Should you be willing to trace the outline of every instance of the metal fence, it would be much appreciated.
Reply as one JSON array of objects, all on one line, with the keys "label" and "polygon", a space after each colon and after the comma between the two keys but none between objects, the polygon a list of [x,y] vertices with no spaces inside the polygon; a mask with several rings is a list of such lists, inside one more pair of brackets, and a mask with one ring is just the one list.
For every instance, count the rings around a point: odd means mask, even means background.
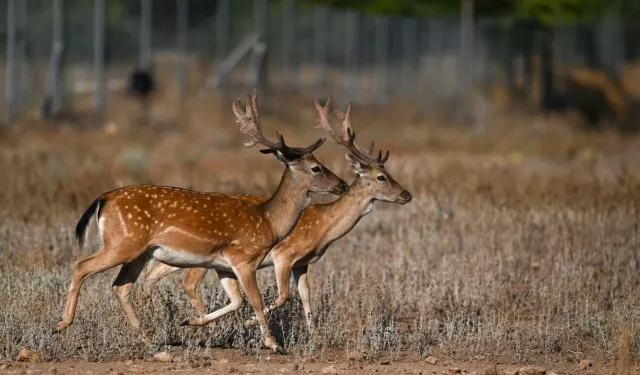
[{"label": "metal fence", "polygon": [[[239,0],[0,0],[0,17],[7,22],[0,22],[0,82],[3,86],[0,107],[5,121],[10,122],[28,112],[50,106],[55,111],[87,95],[96,111],[104,111],[112,95],[126,86],[128,74],[136,67],[153,67],[158,81],[174,85],[183,98],[202,88],[223,89],[227,86],[250,88],[258,84],[256,74],[263,74],[269,90],[325,95],[330,93],[356,99],[361,102],[385,102],[411,97],[429,103],[465,97],[471,87],[497,85],[528,85],[541,44],[540,28],[511,20],[486,19],[468,20],[458,17],[423,19],[359,13],[355,11],[303,5],[293,1]],[[619,71],[624,62],[639,55],[637,45],[633,43],[640,34],[640,26],[623,24],[610,18],[597,22],[581,22],[552,26],[554,66],[563,70],[584,65]],[[266,69],[255,72],[255,59],[250,55],[242,56],[243,44],[249,52],[260,46],[266,47]],[[206,66],[204,78],[195,82],[187,80],[195,60]],[[224,79],[215,81],[216,72]]]}]

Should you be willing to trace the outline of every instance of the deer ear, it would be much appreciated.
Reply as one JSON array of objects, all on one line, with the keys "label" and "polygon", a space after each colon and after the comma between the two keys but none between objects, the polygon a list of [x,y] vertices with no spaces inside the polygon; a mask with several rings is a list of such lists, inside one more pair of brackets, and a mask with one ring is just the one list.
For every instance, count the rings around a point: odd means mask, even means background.
[{"label": "deer ear", "polygon": [[273,149],[266,149],[260,151],[265,154],[272,153],[273,153],[280,162],[286,165],[290,166],[294,166],[298,164],[298,158],[287,158],[284,154],[277,150]]},{"label": "deer ear", "polygon": [[346,159],[348,162],[351,168],[359,175],[363,175],[367,170],[367,165],[361,162],[349,152],[345,154]]}]

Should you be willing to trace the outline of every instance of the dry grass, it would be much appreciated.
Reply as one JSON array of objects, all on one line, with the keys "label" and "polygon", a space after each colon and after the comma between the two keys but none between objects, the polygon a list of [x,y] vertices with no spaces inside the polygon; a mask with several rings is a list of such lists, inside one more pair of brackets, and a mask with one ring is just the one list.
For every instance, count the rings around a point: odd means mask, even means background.
[{"label": "dry grass", "polygon": [[[404,112],[389,113],[355,107],[354,122],[364,139],[378,139],[381,146],[393,149],[387,169],[415,195],[408,206],[381,204],[348,235],[335,244],[320,262],[311,267],[312,303],[320,328],[316,336],[308,336],[297,295],[269,320],[279,339],[294,355],[321,358],[327,350],[356,348],[372,359],[382,355],[416,359],[435,352],[466,360],[479,358],[518,361],[575,361],[588,356],[599,360],[636,361],[640,352],[640,256],[638,250],[638,205],[640,201],[638,141],[605,134],[583,134],[561,127],[556,119],[496,118],[490,133],[475,137],[457,128],[443,128]],[[45,360],[74,358],[94,360],[141,358],[157,348],[147,348],[129,329],[110,288],[116,269],[91,278],[84,285],[75,324],[59,335],[50,334],[60,317],[73,260],[80,256],[72,230],[81,212],[100,193],[123,185],[146,182],[182,186],[201,190],[269,194],[278,182],[281,169],[273,159],[242,148],[224,108],[206,104],[210,99],[198,98],[185,105],[191,115],[179,130],[129,129],[131,111],[116,111],[111,116],[120,127],[118,135],[104,135],[102,127],[53,126],[35,121],[1,140],[0,157],[0,300],[0,356],[14,358],[21,347],[35,348]],[[162,280],[154,294],[154,305],[137,305],[145,325],[154,327],[156,346],[184,350],[184,358],[204,356],[211,347],[248,347],[258,335],[257,329],[245,329],[241,324],[252,312],[246,302],[242,310],[204,328],[177,328],[177,321],[193,313],[178,283],[181,273]],[[273,101],[266,103],[264,123],[271,132],[287,113],[286,125],[279,125],[291,143],[312,141],[313,133],[293,124],[314,121],[308,100],[301,114],[292,115]],[[340,175],[348,177],[342,151],[331,144],[320,149],[319,159]],[[211,309],[227,303],[212,271],[203,282],[203,294]],[[259,272],[264,297],[271,302],[276,292],[272,269]]]}]

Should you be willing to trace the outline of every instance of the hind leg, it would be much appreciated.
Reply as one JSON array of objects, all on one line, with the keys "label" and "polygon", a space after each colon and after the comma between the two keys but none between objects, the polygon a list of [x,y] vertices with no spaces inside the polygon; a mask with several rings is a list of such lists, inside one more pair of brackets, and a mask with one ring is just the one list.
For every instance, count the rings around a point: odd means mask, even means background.
[{"label": "hind leg", "polygon": [[183,281],[183,288],[189,297],[192,305],[199,313],[203,314],[207,314],[207,309],[199,291],[200,285],[207,271],[207,268],[191,268],[187,271]]},{"label": "hind leg", "polygon": [[149,266],[144,274],[144,280],[143,289],[149,298],[152,294],[153,289],[158,281],[162,278],[168,275],[177,271],[181,270],[182,268],[171,266],[161,262],[157,260],[152,259]]},{"label": "hind leg", "polygon": [[89,276],[112,268],[128,261],[130,257],[125,255],[111,247],[106,246],[98,252],[76,262],[74,268],[71,281],[69,287],[63,315],[63,320],[57,324],[57,330],[59,331],[64,329],[71,325],[74,319],[80,290],[82,284]]},{"label": "hind leg", "polygon": [[131,262],[123,265],[117,277],[112,286],[120,304],[124,314],[130,324],[136,331],[140,331],[140,324],[130,300],[130,293],[134,284],[140,275],[150,257],[145,253],[144,253]]},{"label": "hind leg", "polygon": [[229,304],[211,313],[195,318],[185,319],[180,325],[197,325],[199,326],[207,324],[227,314],[239,310],[243,301],[237,277],[233,272],[216,271],[223,287],[230,300]]}]

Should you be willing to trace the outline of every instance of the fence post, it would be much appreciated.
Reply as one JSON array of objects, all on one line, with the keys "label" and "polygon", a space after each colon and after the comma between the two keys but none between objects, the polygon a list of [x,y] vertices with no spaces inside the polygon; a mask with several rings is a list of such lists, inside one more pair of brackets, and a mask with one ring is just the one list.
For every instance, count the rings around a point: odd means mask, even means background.
[{"label": "fence post", "polygon": [[50,114],[57,114],[62,108],[64,104],[65,94],[65,80],[64,57],[66,47],[64,41],[64,0],[53,0],[53,57],[52,72],[52,89],[53,93],[51,110]]},{"label": "fence post", "polygon": [[94,52],[94,78],[95,82],[94,107],[102,117],[104,115],[106,107],[106,93],[105,70],[105,0],[94,0],[94,39],[93,44]]},{"label": "fence post", "polygon": [[16,112],[20,113],[24,109],[25,105],[24,103],[25,99],[26,86],[25,85],[28,81],[27,73],[26,48],[26,25],[27,3],[26,1],[18,1],[16,10],[17,14],[17,24],[15,60],[17,64],[16,69],[15,83],[16,97]]},{"label": "fence post", "polygon": [[416,91],[416,82],[417,46],[417,20],[413,18],[409,19],[403,18],[401,24],[402,46],[402,68],[401,75],[402,83],[401,90],[404,95],[413,95]]},{"label": "fence post", "polygon": [[354,98],[358,97],[358,73],[359,27],[359,14],[354,10],[349,10],[346,14],[346,31],[345,40],[346,52],[345,50],[346,58],[345,65],[347,76],[345,81],[346,85],[345,89],[347,97]]},{"label": "fence post", "polygon": [[468,110],[470,89],[472,84],[473,54],[474,24],[474,0],[462,0],[462,11],[460,35],[460,51],[458,65],[458,77],[460,78],[458,90],[462,100],[464,111]]},{"label": "fence post", "polygon": [[282,6],[282,16],[281,20],[282,24],[282,73],[287,86],[291,88],[297,89],[298,84],[298,80],[296,62],[294,61],[295,49],[296,16],[296,6],[294,0],[285,0]]},{"label": "fence post", "polygon": [[252,57],[249,81],[255,86],[252,88],[258,88],[263,91],[267,91],[267,62],[268,50],[265,42],[266,38],[267,18],[267,0],[254,0],[254,29],[257,34],[257,41],[254,45],[252,53]]},{"label": "fence post", "polygon": [[189,0],[176,0],[177,10],[177,17],[176,21],[177,33],[177,48],[179,52],[177,72],[177,77],[178,91],[181,97],[186,94],[187,86],[188,56],[188,16]]},{"label": "fence post", "polygon": [[327,89],[327,71],[328,45],[327,32],[329,20],[329,9],[323,5],[314,5],[314,51],[315,63],[317,71],[317,89],[320,95],[326,95],[324,93]]},{"label": "fence post", "polygon": [[140,0],[140,7],[141,12],[140,25],[139,59],[140,69],[147,70],[151,70],[152,50],[152,0]]},{"label": "fence post", "polygon": [[379,15],[375,19],[375,43],[374,47],[376,84],[376,99],[380,102],[385,102],[388,98],[388,56],[389,52],[388,48],[389,40],[389,20],[387,16]]},{"label": "fence post", "polygon": [[7,9],[7,30],[6,53],[6,59],[5,96],[5,120],[8,124],[14,120],[15,112],[15,97],[16,93],[15,87],[16,65],[15,57],[16,41],[16,3],[24,0],[8,0]]},{"label": "fence post", "polygon": [[601,64],[606,71],[620,78],[623,53],[624,33],[621,32],[620,22],[619,18],[612,14],[610,14],[605,17],[600,26],[600,34],[599,47]]},{"label": "fence post", "polygon": [[216,19],[216,58],[218,61],[218,63],[224,59],[228,51],[228,44],[229,22],[229,0],[218,0]]},{"label": "fence post", "polygon": [[254,29],[259,35],[259,41],[262,42],[266,39],[266,24],[267,4],[266,0],[254,0]]}]

